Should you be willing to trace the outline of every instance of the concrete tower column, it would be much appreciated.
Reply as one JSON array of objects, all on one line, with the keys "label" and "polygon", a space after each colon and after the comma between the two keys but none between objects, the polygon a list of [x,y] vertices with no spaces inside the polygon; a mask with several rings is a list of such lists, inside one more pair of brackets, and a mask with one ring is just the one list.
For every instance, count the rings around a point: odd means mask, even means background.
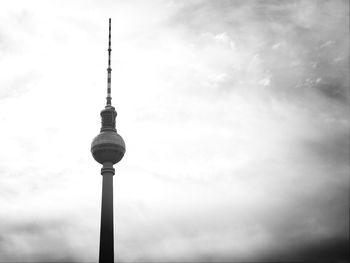
[{"label": "concrete tower column", "polygon": [[99,263],[114,263],[114,230],[113,223],[114,219],[113,214],[113,178],[115,171],[111,162],[104,162],[101,171],[101,175],[103,176],[102,191],[101,217],[100,236],[100,240]]}]

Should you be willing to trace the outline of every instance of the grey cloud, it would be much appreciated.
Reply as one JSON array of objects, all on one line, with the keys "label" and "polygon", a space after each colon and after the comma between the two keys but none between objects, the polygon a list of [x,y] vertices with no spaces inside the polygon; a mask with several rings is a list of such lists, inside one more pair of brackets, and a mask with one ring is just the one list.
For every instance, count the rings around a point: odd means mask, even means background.
[{"label": "grey cloud", "polygon": [[79,262],[73,248],[67,235],[70,227],[70,223],[56,220],[52,221],[47,220],[43,221],[38,220],[34,221],[23,220],[22,222],[7,222],[4,227],[5,221],[3,217],[1,225],[0,260],[2,262],[10,261],[27,262],[55,261],[58,262]]},{"label": "grey cloud", "polygon": [[[261,67],[267,74],[271,75],[271,92],[289,97],[294,96],[298,97],[303,96],[304,90],[313,90],[327,97],[343,102],[349,100],[348,87],[348,47],[349,43],[348,30],[348,3],[344,1],[212,1],[196,1],[184,4],[179,4],[179,10],[169,22],[172,26],[179,26],[183,32],[189,32],[186,36],[187,40],[197,44],[199,49],[203,48],[203,41],[198,42],[203,33],[211,33],[215,36],[224,32],[235,44],[240,52],[246,52],[259,55]],[[229,59],[230,51],[223,54],[228,57],[229,64],[219,66],[224,67],[224,71],[230,76],[237,70],[233,67],[237,62],[233,53]],[[229,82],[225,84],[233,89],[238,84]],[[238,70],[241,78],[246,68]],[[214,53],[205,55],[217,56],[219,53]]]},{"label": "grey cloud", "polygon": [[[122,261],[132,261],[173,262],[182,261],[184,255],[187,261],[196,262],[224,262],[254,261],[258,262],[265,261],[290,261],[301,260],[346,259],[347,251],[347,241],[346,228],[342,219],[346,214],[343,204],[346,193],[346,188],[337,194],[343,200],[332,200],[328,205],[333,208],[325,212],[323,200],[315,204],[313,197],[303,198],[294,201],[295,207],[286,204],[275,212],[267,207],[259,208],[255,211],[248,207],[236,209],[235,204],[212,207],[206,211],[199,210],[180,217],[174,216],[157,220],[140,221],[140,216],[135,218],[134,226],[126,230],[129,236],[119,235],[119,250],[124,257],[118,257]],[[339,220],[341,224],[336,232],[332,229],[328,230],[329,225],[337,225]],[[124,252],[126,251],[137,247],[137,251],[131,255]],[[119,222],[119,229],[123,227],[123,222]],[[327,229],[325,233],[319,232],[320,229]],[[300,207],[299,202],[305,205]],[[266,209],[266,214],[261,213]],[[264,236],[268,238],[260,240]]]},{"label": "grey cloud", "polygon": [[18,75],[14,73],[14,76],[1,79],[0,82],[1,87],[0,92],[0,99],[4,99],[19,96],[24,93],[28,92],[31,86],[37,81],[38,77],[37,73],[32,72],[25,74],[19,73]]},{"label": "grey cloud", "polygon": [[[309,153],[315,159],[319,161],[324,164],[335,165],[346,168],[349,167],[350,145],[349,136],[350,136],[349,132],[345,126],[343,130],[334,134],[330,134],[323,137],[322,140],[314,138],[315,139],[311,138],[302,142],[303,146]],[[330,122],[330,126],[333,124]],[[328,128],[332,129],[332,127]]]},{"label": "grey cloud", "polygon": [[19,7],[16,11],[2,15],[2,22],[0,26],[0,56],[4,57],[20,53],[24,50],[23,45],[22,36],[34,36],[36,33],[36,22],[34,17],[30,11],[25,8],[21,8]]}]

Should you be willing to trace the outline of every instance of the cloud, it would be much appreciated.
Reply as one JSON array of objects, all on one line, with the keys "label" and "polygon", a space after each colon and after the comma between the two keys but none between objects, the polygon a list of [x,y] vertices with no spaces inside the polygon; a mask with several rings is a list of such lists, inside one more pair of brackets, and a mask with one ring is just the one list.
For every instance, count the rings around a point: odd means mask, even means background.
[{"label": "cloud", "polygon": [[0,239],[0,248],[1,256],[0,260],[3,262],[44,262],[48,260],[56,262],[87,262],[92,255],[92,253],[84,249],[90,242],[86,240],[84,246],[80,246],[77,241],[81,238],[93,238],[85,230],[81,228],[77,222],[74,223],[70,220],[57,218],[49,220],[47,218],[44,220],[38,218],[28,219],[10,222],[4,221],[6,227],[2,226],[2,231]]},{"label": "cloud", "polygon": [[[333,3],[326,1],[263,2],[253,1],[248,2],[210,1],[197,1],[183,4],[171,21],[188,34],[191,41],[197,44],[199,50],[205,48],[202,57],[207,58],[214,71],[220,68],[230,72],[229,76],[238,79],[246,85],[252,83],[256,90],[260,85],[251,81],[254,75],[261,74],[270,77],[272,92],[290,97],[293,93],[298,97],[310,88],[320,92],[324,95],[348,100],[348,76],[346,72],[348,61],[347,54],[348,38],[342,36],[347,35],[347,28],[339,25],[346,24],[348,20],[347,5],[344,1],[337,1]],[[222,44],[227,43],[227,49],[215,47],[200,36],[204,35],[212,35],[214,39]],[[237,87],[237,83],[230,82],[231,88]],[[221,64],[214,63],[216,58]],[[223,56],[228,57],[233,59],[223,59]],[[267,78],[260,75],[261,79]]]}]

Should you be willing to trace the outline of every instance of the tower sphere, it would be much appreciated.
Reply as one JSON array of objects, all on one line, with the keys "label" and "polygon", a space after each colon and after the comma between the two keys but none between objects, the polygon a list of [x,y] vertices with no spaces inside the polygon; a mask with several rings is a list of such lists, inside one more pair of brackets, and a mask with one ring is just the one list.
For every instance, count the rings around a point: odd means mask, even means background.
[{"label": "tower sphere", "polygon": [[93,140],[91,146],[91,152],[95,160],[101,164],[106,162],[110,162],[114,164],[118,163],[123,157],[125,152],[125,143],[123,139],[119,134],[114,131],[101,131]]}]

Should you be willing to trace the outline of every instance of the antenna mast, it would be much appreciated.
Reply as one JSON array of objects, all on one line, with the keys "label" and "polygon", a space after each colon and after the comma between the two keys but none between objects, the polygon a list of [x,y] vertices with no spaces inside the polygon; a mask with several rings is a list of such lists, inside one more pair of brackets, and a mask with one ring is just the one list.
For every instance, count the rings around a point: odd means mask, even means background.
[{"label": "antenna mast", "polygon": [[107,79],[107,101],[106,106],[111,106],[111,98],[112,100],[111,93],[111,70],[112,72],[111,65],[111,50],[112,52],[111,45],[111,18],[109,18],[109,36],[108,53],[108,66],[107,70],[108,74]]}]

